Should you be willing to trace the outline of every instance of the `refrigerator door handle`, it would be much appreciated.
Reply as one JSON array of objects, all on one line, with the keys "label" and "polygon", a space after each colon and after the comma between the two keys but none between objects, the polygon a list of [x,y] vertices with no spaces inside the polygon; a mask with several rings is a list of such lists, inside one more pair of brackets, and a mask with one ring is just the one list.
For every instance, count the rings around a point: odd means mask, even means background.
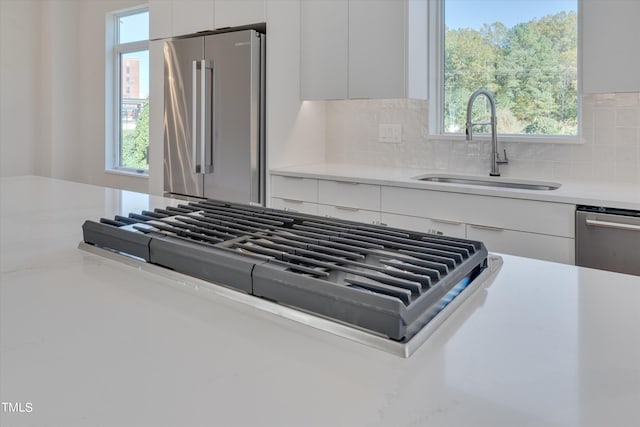
[{"label": "refrigerator door handle", "polygon": [[[213,167],[214,147],[216,123],[215,118],[215,70],[213,60],[201,60],[202,76],[201,84],[202,90],[202,110],[201,151],[201,168],[203,168],[203,173],[213,173]],[[206,82],[205,70],[211,70],[211,95],[210,104],[211,108],[210,117],[210,122],[206,119],[206,89],[205,80]],[[207,161],[206,150],[206,139],[205,124],[210,123],[210,155],[208,157],[209,161]]]},{"label": "refrigerator door handle", "polygon": [[198,80],[197,80],[199,64],[197,60],[192,60],[192,115],[191,138],[192,169],[192,172],[196,174],[200,173],[200,168],[198,164],[197,147],[197,128],[198,110],[197,97],[198,93],[197,88],[198,84]]},{"label": "refrigerator door handle", "polygon": [[200,162],[199,166],[201,175],[202,174],[206,173],[205,167],[206,161],[206,104],[207,100],[206,93],[206,60],[202,60],[200,60],[200,131]]},{"label": "refrigerator door handle", "polygon": [[[208,60],[192,60],[192,112],[192,172],[196,174],[204,174],[213,172],[213,142],[214,138],[213,131],[213,118],[215,115],[211,112],[212,120],[211,145],[211,153],[210,157],[211,161],[207,161],[207,122],[207,103],[209,99],[207,95],[207,70],[211,70],[212,74],[212,94],[214,90],[213,85],[215,80],[213,77],[213,62]],[[200,117],[200,125],[199,129],[200,139],[200,143],[198,148],[198,114]],[[200,75],[200,89],[198,98],[198,71]],[[213,97],[211,97],[211,104],[213,110]],[[198,99],[200,99],[200,107],[198,110]]]}]

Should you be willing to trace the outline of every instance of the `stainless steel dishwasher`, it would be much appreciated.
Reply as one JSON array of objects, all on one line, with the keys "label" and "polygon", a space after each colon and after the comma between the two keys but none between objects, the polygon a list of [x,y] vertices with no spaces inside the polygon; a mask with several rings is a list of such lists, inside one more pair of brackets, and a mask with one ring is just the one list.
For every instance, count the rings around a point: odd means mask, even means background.
[{"label": "stainless steel dishwasher", "polygon": [[630,274],[640,275],[640,211],[588,206],[577,206],[575,223],[576,231],[576,265]]}]

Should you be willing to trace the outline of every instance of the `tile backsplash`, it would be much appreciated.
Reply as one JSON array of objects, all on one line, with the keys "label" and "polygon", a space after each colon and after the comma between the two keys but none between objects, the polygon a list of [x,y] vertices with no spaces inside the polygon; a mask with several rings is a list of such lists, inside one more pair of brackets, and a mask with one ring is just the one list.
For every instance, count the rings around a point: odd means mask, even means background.
[{"label": "tile backsplash", "polygon": [[[451,173],[488,174],[491,149],[489,141],[442,140],[428,135],[428,110],[426,101],[404,99],[387,100],[326,101],[326,158],[327,162],[364,164],[374,166],[401,167],[439,170]],[[501,166],[502,176],[549,180],[570,180],[607,182],[640,183],[640,93],[586,94],[582,101],[582,143],[518,143],[499,138],[499,145],[507,150],[510,164]],[[402,124],[402,143],[383,143],[378,141],[378,124]]]}]

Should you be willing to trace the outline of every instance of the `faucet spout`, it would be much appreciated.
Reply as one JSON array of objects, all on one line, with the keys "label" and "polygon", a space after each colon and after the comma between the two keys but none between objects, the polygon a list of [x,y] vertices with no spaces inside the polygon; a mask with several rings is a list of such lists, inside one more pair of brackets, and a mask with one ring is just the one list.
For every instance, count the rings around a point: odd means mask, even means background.
[{"label": "faucet spout", "polygon": [[[490,176],[500,176],[499,165],[502,164],[508,164],[506,149],[504,152],[504,159],[501,159],[498,149],[497,138],[497,125],[495,101],[492,93],[485,89],[478,89],[469,97],[467,108],[466,131],[466,140],[471,141],[473,137],[473,126],[486,125],[491,125],[491,140],[492,144],[491,165]],[[473,122],[471,117],[473,104],[479,95],[484,95],[490,103],[490,122]]]}]

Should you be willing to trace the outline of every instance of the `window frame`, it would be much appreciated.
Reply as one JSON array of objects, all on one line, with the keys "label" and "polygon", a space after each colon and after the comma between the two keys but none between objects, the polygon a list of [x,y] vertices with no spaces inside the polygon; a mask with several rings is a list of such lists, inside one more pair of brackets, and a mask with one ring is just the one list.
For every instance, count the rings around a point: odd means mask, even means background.
[{"label": "window frame", "polygon": [[[444,16],[444,0],[428,0],[428,33],[429,73],[428,128],[430,137],[437,140],[448,141],[459,141],[465,138],[464,133],[444,133],[444,31],[445,27]],[[577,112],[577,135],[545,135],[539,134],[533,135],[497,133],[502,141],[521,143],[552,143],[583,144],[582,127],[583,123],[582,106],[582,0],[576,0],[577,12]],[[474,134],[474,140],[483,141],[490,141],[491,136],[484,134]]]},{"label": "window frame", "polygon": [[149,39],[123,43],[119,43],[119,20],[123,17],[149,12],[149,7],[144,5],[115,11],[107,14],[106,23],[106,77],[105,81],[106,119],[105,170],[108,172],[143,177],[148,177],[149,169],[143,169],[121,166],[122,128],[121,102],[123,98],[122,93],[122,56],[127,53],[145,51],[150,52],[150,43]]}]

